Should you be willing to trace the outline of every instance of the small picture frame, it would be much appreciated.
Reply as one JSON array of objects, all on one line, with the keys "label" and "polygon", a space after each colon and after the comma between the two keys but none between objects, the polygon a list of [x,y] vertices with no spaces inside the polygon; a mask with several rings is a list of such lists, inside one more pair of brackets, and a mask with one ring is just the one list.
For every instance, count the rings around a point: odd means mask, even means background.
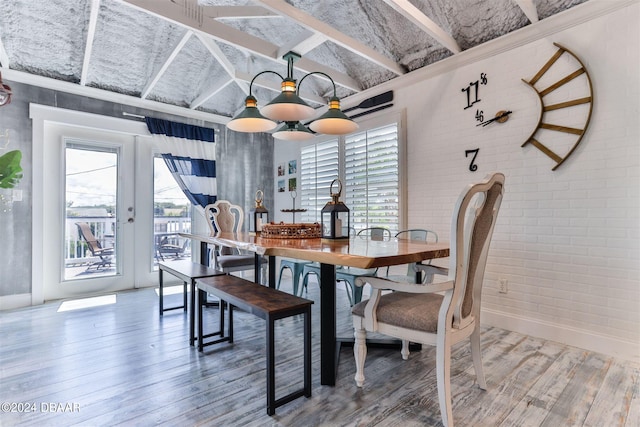
[{"label": "small picture frame", "polygon": [[278,180],[277,184],[278,192],[285,192],[286,188],[285,185],[285,181],[283,178],[282,180]]},{"label": "small picture frame", "polygon": [[285,163],[282,163],[278,165],[277,172],[277,176],[283,176],[285,175],[287,171],[287,167]]},{"label": "small picture frame", "polygon": [[297,189],[297,179],[295,178],[289,178],[288,183],[289,191],[296,191]]},{"label": "small picture frame", "polygon": [[297,172],[297,160],[290,160],[288,163],[288,173],[291,174],[296,174]]}]

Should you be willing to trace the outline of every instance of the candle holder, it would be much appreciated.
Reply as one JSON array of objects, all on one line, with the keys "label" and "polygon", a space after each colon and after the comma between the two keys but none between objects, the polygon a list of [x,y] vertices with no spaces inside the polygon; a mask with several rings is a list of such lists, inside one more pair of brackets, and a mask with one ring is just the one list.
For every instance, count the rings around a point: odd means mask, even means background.
[{"label": "candle holder", "polygon": [[[350,221],[349,208],[343,202],[339,200],[342,190],[342,182],[338,179],[334,179],[330,186],[330,194],[332,199],[322,208],[321,213],[322,238],[332,240],[349,238]],[[333,192],[333,187],[336,182],[339,185],[337,194]]]},{"label": "candle holder", "polygon": [[263,205],[263,200],[264,194],[262,190],[257,190],[255,197],[255,208],[251,211],[250,220],[250,232],[253,232],[257,234],[262,233],[262,226],[269,223],[269,214],[267,209]]}]

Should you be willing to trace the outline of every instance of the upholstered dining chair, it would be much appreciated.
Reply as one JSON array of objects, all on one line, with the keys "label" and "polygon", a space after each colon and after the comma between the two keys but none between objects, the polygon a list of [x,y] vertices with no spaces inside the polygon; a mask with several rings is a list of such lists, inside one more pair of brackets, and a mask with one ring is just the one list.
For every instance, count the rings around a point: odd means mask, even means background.
[{"label": "upholstered dining chair", "polygon": [[[233,204],[226,200],[218,200],[212,204],[205,206],[204,213],[211,232],[228,232],[237,233],[242,232],[242,228],[244,220],[244,211],[240,206]],[[228,273],[238,271],[254,270],[255,265],[255,254],[244,254],[234,248],[221,246],[213,249],[213,264],[216,269]],[[260,258],[261,272],[261,282],[265,283],[267,260],[263,257]]]},{"label": "upholstered dining chair", "polygon": [[[502,199],[505,176],[499,172],[487,176],[482,182],[470,185],[462,192],[455,206],[451,226],[450,264],[448,269],[425,265],[418,267],[430,273],[448,273],[448,281],[426,284],[410,284],[369,277],[358,279],[358,285],[369,283],[372,287],[371,298],[352,307],[355,336],[354,353],[356,364],[355,382],[359,388],[364,384],[364,365],[367,351],[366,342],[367,331],[385,334],[402,340],[402,357],[406,360],[409,355],[409,341],[436,346],[436,371],[439,403],[443,425],[453,427],[450,378],[451,352],[452,345],[470,337],[471,352],[478,384],[482,390],[487,388],[482,366],[480,342],[480,309],[482,285],[491,238]],[[392,290],[393,292],[382,294],[381,290]]]}]

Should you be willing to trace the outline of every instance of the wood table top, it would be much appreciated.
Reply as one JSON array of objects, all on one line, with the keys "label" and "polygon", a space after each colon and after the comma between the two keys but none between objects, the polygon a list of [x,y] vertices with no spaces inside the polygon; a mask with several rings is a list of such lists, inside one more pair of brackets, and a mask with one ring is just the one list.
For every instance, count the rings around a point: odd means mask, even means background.
[{"label": "wood table top", "polygon": [[412,240],[396,239],[377,241],[357,237],[349,239],[331,241],[318,238],[312,239],[281,239],[265,238],[247,233],[219,233],[212,235],[208,233],[199,234],[179,233],[184,237],[211,244],[232,247],[267,256],[278,256],[313,261],[327,264],[340,265],[361,268],[372,268],[412,263],[429,259],[449,257],[449,244],[445,242],[433,243]]}]

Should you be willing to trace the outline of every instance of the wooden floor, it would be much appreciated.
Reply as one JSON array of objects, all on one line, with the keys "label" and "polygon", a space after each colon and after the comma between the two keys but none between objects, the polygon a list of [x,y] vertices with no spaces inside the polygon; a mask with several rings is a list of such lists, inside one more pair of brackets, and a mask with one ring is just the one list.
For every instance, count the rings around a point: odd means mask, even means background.
[{"label": "wooden floor", "polygon": [[[157,296],[152,288],[117,294],[117,304],[57,313],[60,302],[0,313],[0,378],[1,426],[144,426],[155,425],[178,426],[441,426],[437,396],[434,348],[426,347],[403,362],[398,350],[370,349],[365,369],[365,387],[358,390],[353,379],[355,368],[351,349],[342,349],[336,387],[319,385],[319,302],[313,305],[313,397],[297,399],[277,409],[275,417],[266,416],[264,321],[245,313],[235,313],[235,343],[209,347],[203,355],[188,345],[188,316],[181,311],[168,312],[160,319],[157,310]],[[482,328],[483,359],[489,390],[481,391],[476,384],[468,344],[459,344],[452,354],[452,383],[454,423],[459,426],[640,426],[640,366],[553,342],[494,328]],[[276,334],[277,360],[276,384],[279,396],[300,385],[302,380],[302,322],[299,317],[278,321]],[[345,292],[338,289],[338,331],[340,336],[351,336],[351,324]],[[317,285],[310,286],[308,297],[317,301]],[[208,309],[211,324],[216,320],[216,309]]]}]

